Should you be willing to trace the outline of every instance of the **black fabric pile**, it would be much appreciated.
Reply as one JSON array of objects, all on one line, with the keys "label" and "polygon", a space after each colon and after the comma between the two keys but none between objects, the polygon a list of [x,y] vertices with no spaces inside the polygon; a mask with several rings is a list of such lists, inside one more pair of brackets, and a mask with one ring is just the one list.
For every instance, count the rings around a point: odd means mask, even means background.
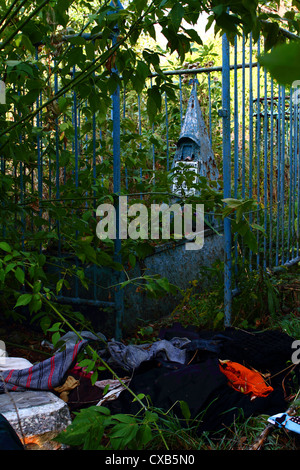
[{"label": "black fabric pile", "polygon": [[[166,411],[178,400],[184,400],[188,404],[192,418],[199,418],[199,432],[208,431],[217,431],[230,424],[239,417],[245,419],[251,416],[263,414],[270,415],[286,410],[288,404],[286,400],[299,383],[299,365],[294,366],[292,374],[287,368],[291,363],[293,338],[279,331],[246,331],[230,328],[219,333],[213,332],[198,332],[192,328],[184,328],[179,324],[174,324],[171,328],[160,330],[160,339],[169,341],[173,338],[187,338],[191,341],[181,347],[187,349],[187,360],[185,364],[176,363],[157,358],[144,362],[134,371],[130,386],[131,390],[137,394],[142,393],[150,396],[153,405]],[[219,359],[237,362],[249,368],[253,368],[262,374],[269,373],[271,377],[268,382],[274,389],[267,397],[250,400],[250,396],[234,390],[228,384],[227,377],[219,370]],[[113,413],[136,413],[139,409],[139,405],[132,401],[132,396],[129,392],[123,391],[119,398],[107,405]],[[172,409],[178,416],[182,417],[179,405]]]}]

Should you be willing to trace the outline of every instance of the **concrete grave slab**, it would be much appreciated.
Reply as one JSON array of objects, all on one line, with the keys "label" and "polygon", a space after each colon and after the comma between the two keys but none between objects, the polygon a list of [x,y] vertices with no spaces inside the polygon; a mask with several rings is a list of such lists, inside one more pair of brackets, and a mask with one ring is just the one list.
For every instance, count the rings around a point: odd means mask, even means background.
[{"label": "concrete grave slab", "polygon": [[62,445],[56,442],[51,441],[56,435],[65,429],[71,422],[71,418],[69,409],[66,403],[51,392],[43,391],[26,391],[22,392],[11,392],[0,394],[0,413],[7,419],[18,435],[22,442],[24,442],[23,435],[25,439],[26,450],[54,450],[63,449]]}]

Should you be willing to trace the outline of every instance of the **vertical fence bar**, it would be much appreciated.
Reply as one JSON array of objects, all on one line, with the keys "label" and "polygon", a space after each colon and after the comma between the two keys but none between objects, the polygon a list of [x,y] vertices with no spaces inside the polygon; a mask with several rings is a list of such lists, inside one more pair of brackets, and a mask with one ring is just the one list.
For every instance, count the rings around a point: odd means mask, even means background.
[{"label": "vertical fence bar", "polygon": [[[153,178],[153,184],[155,184],[156,176],[156,170],[155,151],[155,145],[153,142],[152,147],[152,160]],[[181,113],[182,111],[182,88],[180,88],[180,95],[181,109]],[[154,123],[152,123],[152,135],[154,135],[155,127],[154,128]],[[153,83],[152,82],[152,76],[150,79],[150,87],[152,88]],[[181,76],[180,78],[180,87],[181,85]],[[182,113],[181,115],[181,120],[182,118]]]},{"label": "vertical fence bar", "polygon": [[245,134],[245,126],[246,108],[245,97],[246,93],[245,82],[245,36],[243,33],[242,50],[242,197],[245,198],[245,139],[246,141]]},{"label": "vertical fence bar", "polygon": [[280,151],[281,131],[281,87],[278,87],[278,99],[277,104],[278,108],[277,121],[277,144],[276,149],[277,147],[277,189],[276,204],[277,208],[276,227],[276,256],[275,265],[278,266],[279,262],[279,231],[280,209],[280,167],[281,169],[280,162],[280,157],[281,153]]},{"label": "vertical fence bar", "polygon": [[165,92],[165,110],[166,118],[165,116],[166,128],[166,147],[167,165],[167,171],[169,171],[169,128],[168,111],[167,95]]},{"label": "vertical fence bar", "polygon": [[271,269],[273,262],[273,258],[272,254],[273,250],[273,184],[274,162],[273,163],[274,156],[274,152],[273,148],[274,142],[274,85],[272,77],[271,80],[270,103],[270,207],[269,212],[270,216],[269,229],[269,265]]},{"label": "vertical fence bar", "polygon": [[[93,174],[93,185],[95,189],[96,186],[97,177],[96,164],[96,117],[94,112],[92,119],[92,129],[93,151],[93,158],[92,162]],[[97,267],[95,263],[93,266],[93,290],[94,300],[97,300]],[[93,190],[93,198],[94,218],[96,215],[96,189]]]},{"label": "vertical fence bar", "polygon": [[[253,75],[252,52],[252,34],[250,34],[249,43],[249,185],[249,198],[251,199],[253,195],[253,78],[252,73]],[[252,252],[250,249],[249,256],[249,269],[252,270]],[[249,216],[250,223],[252,223],[253,216],[252,211]]]},{"label": "vertical fence bar", "polygon": [[263,131],[264,147],[264,230],[265,232],[263,241],[264,243],[264,250],[263,263],[264,269],[266,269],[267,263],[267,231],[268,209],[268,95],[267,76],[267,72],[265,68],[264,73],[264,127]]},{"label": "vertical fence bar", "polygon": [[[223,172],[224,198],[228,198],[231,197],[231,155],[230,132],[230,71],[229,48],[229,44],[227,36],[224,34],[222,38],[222,72],[222,106],[223,110],[222,114],[223,120]],[[224,246],[225,250],[224,269],[224,320],[225,326],[229,326],[231,322],[232,292],[231,284],[232,274],[232,267],[231,250],[232,246],[231,233],[231,223],[228,217],[224,221]]]},{"label": "vertical fence bar", "polygon": [[[43,175],[43,170],[42,165],[43,167],[42,154],[42,144],[40,136],[38,132],[37,139],[37,158],[38,180],[38,188],[39,208],[40,206],[43,194],[43,187],[42,183]],[[36,124],[37,128],[39,128],[41,124],[41,116],[39,111],[36,116]],[[36,108],[40,108],[39,107],[42,103],[42,94],[41,94],[37,97],[36,102]],[[38,47],[36,47],[36,52],[35,57],[37,61],[38,59]],[[40,208],[39,214],[41,217],[41,210]]]},{"label": "vertical fence bar", "polygon": [[237,47],[237,36],[235,37],[234,52],[234,197],[237,198],[238,194],[238,187],[239,165],[239,122],[238,111],[239,113],[238,106],[238,85],[237,62],[237,56],[238,52]]},{"label": "vertical fence bar", "polygon": [[[300,145],[299,145],[297,157],[297,223],[296,227],[297,247],[297,256],[299,256],[299,252],[300,240],[299,241],[300,235],[300,229],[299,231],[300,225]],[[300,112],[299,103],[297,103],[297,112],[298,132],[298,141],[300,144],[300,121],[299,123],[300,116]]]},{"label": "vertical fence bar", "polygon": [[210,144],[212,144],[212,121],[211,104],[211,78],[210,71],[207,76],[208,80],[208,84],[209,102],[209,134]]},{"label": "vertical fence bar", "polygon": [[[138,132],[141,139],[142,131],[142,125],[141,112],[141,108],[140,93],[138,96]],[[143,172],[142,167],[140,167],[140,182],[142,185]],[[139,147],[140,151],[142,149],[142,145],[140,142]],[[140,198],[141,199],[143,199],[143,195],[141,193]]]},{"label": "vertical fence bar", "polygon": [[[19,175],[20,187],[19,185],[20,191],[20,203],[23,204],[24,200],[24,176],[25,168],[23,164],[22,160],[20,160],[19,165]],[[21,241],[22,249],[24,249],[24,242],[25,244],[24,235],[25,229],[24,225],[25,221],[24,216],[22,211],[21,218],[21,233],[22,233],[21,237]],[[22,134],[19,134],[19,142],[21,146],[22,144]],[[16,163],[15,172],[15,176],[17,176],[17,167],[18,163]],[[19,90],[17,95],[21,96],[22,92]],[[21,119],[21,114],[19,111],[19,116]]]},{"label": "vertical fence bar", "polygon": [[[297,159],[299,143],[298,128],[298,105],[297,100],[293,105],[294,123],[293,121],[294,127],[294,135],[295,143],[294,141],[293,164],[293,207],[292,209],[293,213],[292,230],[293,242],[292,255],[292,259],[294,259],[295,255],[296,243],[295,236],[296,238],[296,220],[297,222],[296,215],[296,192],[297,170]],[[298,253],[296,253],[296,256],[298,256]]]},{"label": "vertical fence bar", "polygon": [[[123,97],[123,119],[125,119],[126,115],[126,89],[124,86]],[[128,190],[128,169],[125,161],[124,165],[125,173],[125,185],[127,192]]]},{"label": "vertical fence bar", "polygon": [[292,91],[292,87],[290,90],[290,98],[289,105],[290,109],[289,118],[289,138],[290,136],[289,145],[289,167],[290,165],[289,172],[289,196],[288,194],[289,199],[288,220],[288,229],[287,250],[287,261],[291,259],[291,245],[292,241],[291,239],[292,233],[292,229],[291,225],[292,221],[292,215],[293,185],[293,114]]},{"label": "vertical fence bar", "polygon": [[[55,131],[56,129],[55,136],[55,140],[56,162],[56,199],[58,200],[60,196],[60,181],[59,177],[60,175],[59,142],[59,127],[58,118],[56,118],[55,123]],[[59,256],[61,253],[61,249],[60,228],[60,221],[56,220],[58,239],[58,250]],[[55,95],[58,91],[58,78],[57,73],[55,73],[54,80],[54,87]]]},{"label": "vertical fence bar", "polygon": [[[257,217],[257,224],[260,225],[260,200],[261,196],[260,181],[260,162],[261,154],[260,156],[261,150],[261,115],[260,92],[260,65],[258,62],[257,67],[257,108],[256,131],[256,155],[257,187],[256,192],[257,190],[257,200],[258,204]],[[259,231],[257,231],[257,244],[258,248],[257,257],[257,270],[260,265],[259,240]],[[257,44],[257,55],[260,56],[260,37]]]},{"label": "vertical fence bar", "polygon": [[[112,108],[113,130],[113,183],[114,193],[117,197],[115,206],[116,212],[116,232],[114,260],[120,264],[122,260],[121,253],[120,222],[121,215],[119,208],[119,197],[121,190],[121,154],[120,131],[121,124],[120,117],[120,87],[118,83],[112,97]],[[121,273],[116,272],[115,307],[115,336],[117,340],[121,338],[122,334],[122,324],[124,312],[124,296],[123,289],[120,289]],[[112,42],[112,46],[116,44],[118,35],[118,29],[116,26]],[[118,73],[117,69],[113,68],[113,72]]]},{"label": "vertical fence bar", "polygon": [[[4,156],[1,156],[1,173],[4,177],[6,169],[5,160]],[[6,227],[5,220],[3,220],[2,227],[2,231],[3,239],[5,239],[6,235]],[[4,202],[3,203],[4,205]]]},{"label": "vertical fence bar", "polygon": [[284,223],[285,219],[284,210],[284,206],[285,198],[284,194],[285,172],[285,133],[286,129],[285,118],[286,113],[285,108],[285,100],[286,98],[285,93],[285,89],[286,88],[282,87],[282,135],[281,158],[281,172],[280,195],[281,217],[281,263],[284,264]]},{"label": "vertical fence bar", "polygon": [[[43,216],[42,215],[42,211],[41,207],[43,195],[43,166],[42,143],[42,139],[38,130],[37,137],[37,167],[38,189],[38,195],[39,213],[39,217]],[[38,129],[42,124],[42,111],[39,111],[36,116],[36,125]],[[42,91],[36,99],[36,106],[37,110],[42,104],[43,98]],[[39,60],[38,47],[36,47],[35,54],[35,58],[37,61]],[[40,244],[39,250],[42,251],[42,245]],[[40,224],[38,230],[41,231]]]},{"label": "vertical fence bar", "polygon": [[180,119],[181,125],[183,122],[183,105],[182,100],[183,102],[182,91],[182,78],[180,73],[179,75],[179,88],[180,92],[179,96],[180,100]]},{"label": "vertical fence bar", "polygon": [[[75,159],[74,174],[75,187],[77,190],[78,186],[78,166],[79,150],[79,146],[78,123],[78,118],[77,99],[77,95],[75,91],[73,91],[73,115],[74,137],[74,157]],[[75,282],[75,295],[76,299],[78,297],[79,283],[78,277],[76,275]],[[75,77],[75,65],[73,68],[73,80]],[[78,269],[78,260],[76,256],[76,266]],[[75,236],[78,237],[78,231],[76,230]]]},{"label": "vertical fence bar", "polygon": [[[239,167],[239,119],[238,94],[238,77],[237,62],[238,48],[237,37],[236,35],[234,46],[234,197],[237,198],[238,196]],[[235,283],[237,282],[238,268],[238,241],[239,240],[235,239],[234,244],[234,250],[235,260],[234,264],[235,268]]]}]

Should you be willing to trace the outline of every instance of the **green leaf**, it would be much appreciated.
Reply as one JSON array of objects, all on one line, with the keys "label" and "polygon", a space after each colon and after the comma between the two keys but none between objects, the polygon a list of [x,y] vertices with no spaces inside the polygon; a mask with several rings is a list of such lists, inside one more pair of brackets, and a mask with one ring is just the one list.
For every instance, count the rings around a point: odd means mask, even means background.
[{"label": "green leaf", "polygon": [[[39,280],[38,280],[34,283],[33,288],[33,292],[34,294],[38,294],[40,292],[42,285],[41,281]],[[40,298],[40,296],[37,297]]]},{"label": "green leaf", "polygon": [[136,258],[131,252],[129,255],[129,262],[132,268],[134,268],[136,264]]},{"label": "green leaf", "polygon": [[[95,406],[94,408],[96,412],[101,413],[107,416],[111,415],[110,414],[110,410],[108,408],[101,406]],[[93,409],[93,407],[89,408],[92,409]]]},{"label": "green leaf", "polygon": [[87,423],[80,422],[76,422],[74,419],[74,423],[70,425],[67,429],[59,434],[55,439],[57,441],[70,446],[79,446],[83,443],[87,433],[89,432],[92,423],[88,421]]},{"label": "green leaf", "polygon": [[66,98],[62,96],[58,100],[58,105],[61,113],[65,112],[67,108],[68,104],[68,102]]},{"label": "green leaf", "polygon": [[112,429],[110,433],[111,442],[114,449],[125,449],[128,444],[135,439],[137,433],[139,429],[139,426],[132,418],[132,422],[128,424],[124,424],[122,423],[115,425]]},{"label": "green leaf", "polygon": [[153,86],[153,87],[148,89],[147,91],[148,95],[147,104],[147,112],[151,123],[155,121],[154,120],[158,111],[161,107],[161,96],[159,88],[157,86]]},{"label": "green leaf", "polygon": [[136,10],[140,16],[143,10],[147,5],[147,0],[135,0],[135,2],[133,2],[133,6]]},{"label": "green leaf", "polygon": [[45,316],[41,319],[40,324],[40,325],[43,331],[44,335],[46,335],[48,329],[51,323],[51,319],[47,316]]},{"label": "green leaf", "polygon": [[95,56],[95,47],[93,43],[91,42],[86,42],[85,47],[87,58],[92,61],[94,60]]},{"label": "green leaf", "polygon": [[145,85],[145,81],[150,72],[149,67],[145,62],[139,61],[138,62],[136,69],[136,73],[132,76],[131,81],[135,90],[139,94],[141,93]]},{"label": "green leaf", "polygon": [[90,378],[92,385],[96,385],[95,384],[98,379],[98,371],[94,371],[92,374],[91,379]]},{"label": "green leaf", "polygon": [[33,297],[33,295],[31,294],[21,294],[16,303],[15,308],[19,306],[24,306],[29,304]]},{"label": "green leaf", "polygon": [[183,415],[186,420],[189,420],[191,416],[191,413],[188,404],[184,401],[182,400],[179,402],[180,404],[181,411]]},{"label": "green leaf", "polygon": [[243,238],[247,232],[250,231],[250,227],[246,220],[242,220],[238,223],[235,223],[237,222],[233,220],[232,223],[232,229],[233,233],[239,233]]},{"label": "green leaf", "polygon": [[83,360],[79,362],[79,366],[82,368],[84,368],[90,366],[91,362],[94,362],[90,360],[92,359],[83,359]]},{"label": "green leaf", "polygon": [[134,396],[133,402],[139,400],[143,400],[145,398],[145,394],[142,393],[138,394],[135,398]]},{"label": "green leaf", "polygon": [[136,419],[131,416],[126,414],[116,414],[112,416],[115,417],[113,418],[122,423],[130,424],[134,424]]},{"label": "green leaf", "polygon": [[55,347],[58,342],[59,341],[61,336],[59,332],[55,332],[52,336],[52,342],[54,346]]},{"label": "green leaf", "polygon": [[223,199],[222,202],[226,203],[229,207],[234,208],[236,208],[240,206],[243,202],[244,201],[236,199],[230,198],[225,198],[227,199]]},{"label": "green leaf", "polygon": [[271,49],[276,43],[278,41],[278,37],[280,33],[279,25],[277,23],[273,22],[271,23],[265,23],[264,25],[265,45],[265,51],[267,51]]},{"label": "green leaf", "polygon": [[58,294],[61,290],[63,286],[64,279],[63,278],[59,280],[56,285],[56,293]]},{"label": "green leaf", "polygon": [[122,282],[120,286],[121,289],[125,287],[131,283],[132,282],[129,278],[129,280]]},{"label": "green leaf", "polygon": [[47,330],[50,332],[56,332],[60,330],[61,322],[56,322],[56,323],[52,325],[52,327]]},{"label": "green leaf", "polygon": [[24,284],[25,276],[25,274],[23,270],[19,267],[17,267],[15,272],[15,276],[18,281],[22,284]]},{"label": "green leaf", "polygon": [[149,411],[148,409],[145,413],[145,419],[148,423],[155,422],[157,421],[159,417],[157,413]]},{"label": "green leaf", "polygon": [[294,81],[299,80],[300,74],[300,43],[297,41],[287,44],[276,45],[271,52],[258,56],[259,63],[269,71],[273,78],[275,78],[281,85],[291,85]]},{"label": "green leaf", "polygon": [[160,278],[162,279],[157,279],[156,281],[159,286],[167,292],[169,293],[171,290],[171,286],[167,278]]},{"label": "green leaf", "polygon": [[181,3],[179,3],[179,2],[175,4],[171,10],[170,15],[171,21],[173,26],[176,31],[178,31],[179,28],[185,12],[184,8]]},{"label": "green leaf", "polygon": [[263,226],[253,223],[252,225],[251,223],[252,228],[261,232],[263,232],[261,233],[265,236],[267,236],[267,235]]},{"label": "green leaf", "polygon": [[186,31],[191,38],[193,42],[194,42],[201,45],[204,43],[198,34],[194,29],[186,29]]},{"label": "green leaf", "polygon": [[256,237],[252,231],[250,230],[248,230],[244,236],[243,238],[245,242],[253,253],[257,253],[258,249],[258,246]]},{"label": "green leaf", "polygon": [[11,252],[11,248],[9,244],[5,242],[0,242],[0,248],[5,251],[7,252]]},{"label": "green leaf", "polygon": [[138,441],[144,446],[149,442],[152,440],[153,436],[152,431],[149,425],[147,424],[140,426],[137,436]]}]

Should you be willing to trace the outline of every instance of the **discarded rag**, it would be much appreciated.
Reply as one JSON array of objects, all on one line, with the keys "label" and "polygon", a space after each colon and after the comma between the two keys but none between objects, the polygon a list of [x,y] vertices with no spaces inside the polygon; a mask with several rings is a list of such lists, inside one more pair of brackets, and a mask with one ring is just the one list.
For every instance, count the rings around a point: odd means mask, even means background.
[{"label": "discarded rag", "polygon": [[32,366],[33,365],[31,362],[24,358],[14,357],[1,357],[0,364],[0,371],[15,369],[13,370],[19,370],[28,368]]},{"label": "discarded rag", "polygon": [[64,384],[58,387],[54,388],[54,391],[57,392],[62,400],[67,403],[68,401],[70,391],[77,387],[78,387],[80,382],[73,377],[72,376],[68,376]]},{"label": "discarded rag", "polygon": [[172,341],[163,340],[157,341],[151,344],[133,345],[124,345],[123,343],[115,341],[108,343],[108,349],[112,359],[120,366],[126,370],[136,370],[144,361],[149,361],[155,358],[175,362],[181,364],[185,364],[186,360],[186,352],[183,348],[190,340],[186,338],[172,338]]},{"label": "discarded rag", "polygon": [[22,391],[30,389],[33,390],[52,390],[62,384],[68,371],[75,363],[79,352],[87,343],[86,341],[81,341],[75,345],[67,346],[65,350],[56,354],[50,358],[36,364],[27,369],[17,370],[12,369],[10,370],[2,371],[0,375],[0,393],[7,391]]},{"label": "discarded rag", "polygon": [[258,397],[265,397],[269,395],[273,390],[273,388],[265,383],[263,376],[258,372],[254,370],[249,369],[238,363],[231,361],[220,361],[220,369],[225,375],[228,379],[229,385],[235,390],[241,392],[245,394],[250,394],[251,398]]},{"label": "discarded rag", "polygon": [[[119,380],[111,379],[105,379],[107,380],[97,381],[95,382],[95,386],[99,387],[100,389],[104,391],[107,386],[108,388],[107,393],[105,393],[105,394],[97,404],[98,407],[107,401],[109,401],[114,400],[119,397],[120,393],[125,390],[126,387],[122,384],[121,384]],[[127,385],[130,383],[130,379],[127,377],[121,379],[123,383]]]}]

